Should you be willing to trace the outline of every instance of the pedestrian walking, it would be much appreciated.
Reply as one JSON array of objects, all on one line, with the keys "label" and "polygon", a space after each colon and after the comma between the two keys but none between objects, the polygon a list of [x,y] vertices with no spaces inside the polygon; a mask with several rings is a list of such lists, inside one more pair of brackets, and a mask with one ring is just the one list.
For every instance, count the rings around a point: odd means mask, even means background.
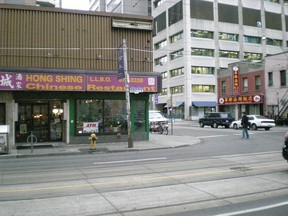
[{"label": "pedestrian walking", "polygon": [[242,116],[241,122],[242,128],[242,138],[249,139],[248,127],[249,123],[248,118],[245,111],[244,113],[243,111]]}]

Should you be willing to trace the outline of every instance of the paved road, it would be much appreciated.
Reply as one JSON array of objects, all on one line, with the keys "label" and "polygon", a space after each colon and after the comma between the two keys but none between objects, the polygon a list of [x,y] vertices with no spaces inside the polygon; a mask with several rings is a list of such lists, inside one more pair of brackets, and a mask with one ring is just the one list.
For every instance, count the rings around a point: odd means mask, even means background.
[{"label": "paved road", "polygon": [[1,160],[1,172],[0,201],[1,215],[130,215],[233,215],[245,214],[245,210],[252,210],[245,215],[260,214],[264,215],[272,211],[272,206],[277,206],[277,215],[282,215],[288,207],[284,204],[288,194],[288,164],[282,158],[280,149],[283,139],[279,136],[286,130],[278,129],[267,132],[258,131],[251,135],[251,140],[241,140],[238,131],[228,130],[214,130],[204,137],[206,128],[198,130],[179,126],[175,133],[188,131],[199,135],[202,142],[194,146],[171,149],[147,151],[100,154],[34,158],[10,158],[6,160]]}]

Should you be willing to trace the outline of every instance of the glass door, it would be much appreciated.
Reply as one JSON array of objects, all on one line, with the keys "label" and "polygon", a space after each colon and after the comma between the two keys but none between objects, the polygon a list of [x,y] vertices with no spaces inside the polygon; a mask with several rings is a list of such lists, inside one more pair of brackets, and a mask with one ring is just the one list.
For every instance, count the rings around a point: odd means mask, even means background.
[{"label": "glass door", "polygon": [[16,142],[26,142],[28,137],[33,130],[33,134],[37,137],[37,142],[62,141],[63,135],[63,102],[56,100],[52,100],[48,101],[44,100],[40,102],[38,101],[28,101],[24,102],[24,101],[18,103],[18,120],[16,123]]},{"label": "glass door", "polygon": [[32,113],[33,119],[33,133],[37,138],[38,142],[49,141],[50,126],[49,121],[50,123],[49,117],[49,113],[48,115],[49,108],[48,104],[34,104],[33,107],[33,115]]}]

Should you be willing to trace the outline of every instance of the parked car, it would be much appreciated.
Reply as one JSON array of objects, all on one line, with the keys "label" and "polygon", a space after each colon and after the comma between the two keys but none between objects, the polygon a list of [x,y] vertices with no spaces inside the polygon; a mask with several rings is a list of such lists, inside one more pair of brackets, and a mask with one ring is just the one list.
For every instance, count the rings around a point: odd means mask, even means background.
[{"label": "parked car", "polygon": [[218,126],[224,126],[225,128],[229,128],[229,126],[234,119],[230,113],[224,112],[208,112],[210,113],[206,113],[204,117],[199,119],[199,124],[202,128],[206,125],[210,126],[213,128],[218,128]]},{"label": "parked car", "polygon": [[[242,128],[241,121],[243,119],[238,119],[240,120],[236,120],[231,123],[230,126],[231,127],[236,130],[240,128]],[[248,129],[250,129],[250,123],[248,126]],[[247,116],[248,117],[248,121],[249,121],[249,117]]]},{"label": "parked car", "polygon": [[284,145],[282,149],[282,155],[285,160],[287,160],[288,163],[288,131],[285,135],[284,140]]},{"label": "parked car", "polygon": [[[249,128],[253,129],[251,130],[256,130],[259,128],[263,128],[266,130],[270,130],[270,128],[275,127],[275,123],[274,119],[270,119],[262,115],[247,115],[249,123]],[[240,120],[233,121],[230,125],[233,129],[237,129],[242,128],[241,122],[241,118]]]},{"label": "parked car", "polygon": [[249,123],[250,126],[252,130],[257,130],[259,128],[264,128],[266,130],[270,130],[270,128],[275,127],[275,123],[274,119],[270,119],[264,116],[260,115],[248,115]]},{"label": "parked car", "polygon": [[236,120],[232,122],[231,121],[230,127],[231,127],[236,130],[240,128],[242,128],[241,122],[241,118],[240,120]]}]

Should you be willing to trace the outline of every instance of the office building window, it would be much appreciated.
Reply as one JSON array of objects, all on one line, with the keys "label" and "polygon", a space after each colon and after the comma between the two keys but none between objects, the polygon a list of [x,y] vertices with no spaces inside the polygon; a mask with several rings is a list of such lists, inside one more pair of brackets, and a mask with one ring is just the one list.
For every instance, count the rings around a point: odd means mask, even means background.
[{"label": "office building window", "polygon": [[228,58],[233,58],[238,59],[239,57],[239,52],[233,51],[219,50],[219,57]]},{"label": "office building window", "polygon": [[155,50],[161,49],[162,48],[166,46],[167,46],[167,40],[166,39],[157,43],[155,43],[154,48],[155,46]]},{"label": "office building window", "polygon": [[257,23],[257,22],[261,21],[261,10],[259,10],[248,8],[243,7],[243,25],[252,26],[252,27],[256,27]]},{"label": "office building window", "polygon": [[250,43],[261,44],[262,39],[260,38],[262,37],[257,37],[244,35],[244,42],[246,43]]},{"label": "office building window", "polygon": [[178,50],[178,51],[171,53],[170,54],[170,59],[173,60],[183,57],[183,50]]},{"label": "office building window", "polygon": [[153,2],[154,6],[154,8],[157,8],[158,7],[166,1],[167,0],[157,0]]},{"label": "office building window", "polygon": [[174,77],[183,75],[184,73],[184,67],[180,67],[182,68],[178,68],[176,69],[170,70],[170,77]]},{"label": "office building window", "polygon": [[197,92],[210,93],[214,93],[215,91],[215,86],[213,85],[192,85],[192,92]]},{"label": "office building window", "polygon": [[195,48],[191,48],[191,55],[200,56],[209,56],[213,57],[214,55],[214,50],[208,49]]},{"label": "office building window", "polygon": [[166,88],[162,88],[162,92],[158,95],[160,96],[163,95],[167,95],[168,93],[168,89]]},{"label": "office building window", "polygon": [[273,72],[268,72],[268,86],[273,86]]},{"label": "office building window", "polygon": [[159,15],[156,18],[155,16],[154,23],[154,31],[157,33],[165,29],[166,29],[166,12],[163,12],[163,13]]},{"label": "office building window", "polygon": [[243,92],[248,92],[248,78],[243,78]]},{"label": "office building window", "polygon": [[[213,21],[214,19],[214,13],[213,6],[213,2],[211,2],[200,0],[190,0],[190,14],[191,18],[206,20],[210,20]],[[202,9],[205,8],[205,10]]]},{"label": "office building window", "polygon": [[212,31],[196,30],[191,30],[191,37],[204,38],[213,39],[213,35],[214,35]]},{"label": "office building window", "polygon": [[166,71],[161,73],[162,77],[162,79],[167,79],[168,77],[168,72]]},{"label": "office building window", "polygon": [[251,53],[245,52],[244,55],[244,59],[247,60],[262,60],[262,54],[258,53]]},{"label": "office building window", "polygon": [[282,40],[274,39],[270,38],[266,38],[266,43],[267,45],[278,46],[282,46],[283,43]]},{"label": "office building window", "polygon": [[178,41],[183,39],[183,31],[180,32],[174,35],[170,36],[170,42],[173,43],[177,42]]},{"label": "office building window", "polygon": [[265,12],[265,21],[266,29],[282,30],[282,24],[281,17],[281,13],[274,13],[266,11]]},{"label": "office building window", "polygon": [[237,6],[233,6],[225,4],[218,4],[218,10],[219,22],[224,22],[228,23],[239,24],[238,9],[238,7]]},{"label": "office building window", "polygon": [[219,40],[235,41],[238,41],[238,36],[239,38],[238,34],[231,34],[227,33],[219,32]]},{"label": "office building window", "polygon": [[181,86],[175,86],[170,88],[170,93],[173,94],[184,93],[184,85],[179,85]]},{"label": "office building window", "polygon": [[260,76],[255,76],[255,89],[256,91],[260,90],[261,86],[261,80]]},{"label": "office building window", "polygon": [[221,92],[224,96],[226,93],[226,81],[222,81],[221,84]]},{"label": "office building window", "polygon": [[279,0],[263,0],[265,1],[274,3],[278,3],[279,5]]},{"label": "office building window", "polygon": [[194,74],[212,74],[213,76],[214,72],[214,68],[212,67],[202,67],[192,66],[191,69],[191,73]]},{"label": "office building window", "polygon": [[170,26],[175,23],[176,23],[181,20],[183,19],[183,6],[182,1],[180,1],[177,3],[168,10],[168,16],[169,26]]},{"label": "office building window", "polygon": [[286,86],[286,70],[281,70],[280,73],[280,86]]},{"label": "office building window", "polygon": [[122,0],[110,0],[110,1],[108,0],[106,3],[106,12],[121,13],[121,7],[123,3],[122,4]]},{"label": "office building window", "polygon": [[157,66],[158,65],[162,65],[167,62],[167,56],[162,56],[162,57],[155,59],[155,65]]}]

